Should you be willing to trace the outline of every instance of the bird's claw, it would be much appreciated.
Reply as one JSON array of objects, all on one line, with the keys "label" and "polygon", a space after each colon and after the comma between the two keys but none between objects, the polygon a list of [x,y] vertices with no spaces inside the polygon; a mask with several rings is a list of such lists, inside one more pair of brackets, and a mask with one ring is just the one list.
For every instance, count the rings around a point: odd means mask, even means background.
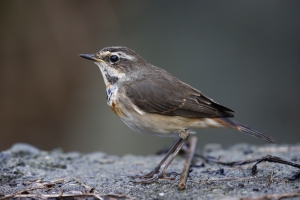
[{"label": "bird's claw", "polygon": [[167,173],[161,172],[155,173],[155,171],[153,171],[149,173],[141,176],[135,176],[135,178],[139,178],[142,180],[133,181],[133,183],[142,184],[149,184],[154,182],[158,180],[159,179],[170,180],[174,180],[179,174],[177,172],[173,172]]}]

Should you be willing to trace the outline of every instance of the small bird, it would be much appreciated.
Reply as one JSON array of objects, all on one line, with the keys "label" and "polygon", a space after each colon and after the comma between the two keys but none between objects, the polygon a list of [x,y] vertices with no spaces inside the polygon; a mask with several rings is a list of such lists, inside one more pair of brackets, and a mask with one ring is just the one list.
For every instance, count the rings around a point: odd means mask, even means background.
[{"label": "small bird", "polygon": [[113,46],[104,48],[96,54],[79,54],[79,56],[92,61],[100,68],[106,87],[106,95],[107,103],[115,114],[119,116],[123,122],[133,130],[143,134],[150,134],[150,135],[179,137],[179,139],[169,151],[165,157],[154,170],[147,174],[138,177],[142,179],[137,183],[151,183],[161,178],[165,177],[166,170],[189,137],[190,128],[225,127],[239,131],[264,140],[270,143],[275,142],[272,138],[236,121],[232,120],[234,111],[217,103],[210,98],[191,86],[181,81],[162,69],[152,65],[146,61],[134,51],[126,47]]}]

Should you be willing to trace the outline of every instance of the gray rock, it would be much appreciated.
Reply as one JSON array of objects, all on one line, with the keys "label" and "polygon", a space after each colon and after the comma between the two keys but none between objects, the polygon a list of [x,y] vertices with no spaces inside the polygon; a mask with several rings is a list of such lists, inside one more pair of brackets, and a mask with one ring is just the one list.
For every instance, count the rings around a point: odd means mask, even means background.
[{"label": "gray rock", "polygon": [[[275,195],[296,193],[300,191],[300,181],[299,177],[292,181],[290,177],[300,170],[296,168],[281,164],[265,162],[258,164],[257,174],[252,177],[251,172],[252,163],[237,167],[233,167],[212,163],[205,163],[199,156],[193,159],[194,164],[187,183],[187,189],[183,191],[177,189],[179,176],[174,180],[159,180],[155,183],[146,185],[134,184],[131,177],[138,174],[145,174],[154,168],[164,156],[154,155],[144,156],[126,155],[121,157],[108,155],[101,152],[83,154],[76,152],[64,153],[58,149],[48,152],[39,150],[29,144],[16,144],[6,151],[0,152],[0,195],[15,195],[21,191],[21,197],[50,197],[54,195],[76,195],[86,193],[90,195],[97,194],[103,197],[109,197],[109,194],[114,194],[113,198],[135,197],[137,199],[238,199],[242,197],[261,197],[265,195]],[[206,146],[203,150],[204,155],[217,158],[223,162],[227,162],[258,158],[265,156],[269,154],[300,163],[300,145],[273,145],[257,146],[246,144],[238,144],[226,149],[217,144]],[[181,173],[185,159],[177,156],[167,171]]]}]

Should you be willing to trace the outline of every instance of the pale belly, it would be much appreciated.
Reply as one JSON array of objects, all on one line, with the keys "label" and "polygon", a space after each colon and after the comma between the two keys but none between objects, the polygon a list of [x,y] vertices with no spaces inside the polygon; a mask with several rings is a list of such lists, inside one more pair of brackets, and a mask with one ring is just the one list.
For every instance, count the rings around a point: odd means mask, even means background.
[{"label": "pale belly", "polygon": [[209,118],[187,118],[179,116],[168,116],[156,114],[152,114],[146,113],[142,114],[138,113],[133,113],[125,117],[121,117],[121,120],[128,126],[132,129],[140,133],[145,134],[155,135],[165,137],[171,137],[178,136],[178,132],[184,129],[196,128],[219,127],[224,127],[224,126]]},{"label": "pale belly", "polygon": [[147,113],[141,110],[136,106],[130,102],[128,98],[123,96],[122,99],[119,95],[124,93],[120,92],[116,87],[111,86],[107,88],[107,102],[110,107],[121,119],[126,125],[135,131],[143,134],[147,134],[160,136],[165,137],[171,137],[178,136],[178,132],[184,130],[184,129],[195,128],[220,127],[224,127],[224,126],[210,118],[189,118],[178,116],[170,116],[151,113]]}]

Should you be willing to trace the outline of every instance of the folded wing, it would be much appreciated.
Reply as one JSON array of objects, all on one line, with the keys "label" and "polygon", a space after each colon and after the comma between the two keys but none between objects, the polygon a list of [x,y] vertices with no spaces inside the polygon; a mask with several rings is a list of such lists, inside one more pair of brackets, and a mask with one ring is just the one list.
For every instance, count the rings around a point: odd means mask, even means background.
[{"label": "folded wing", "polygon": [[219,104],[215,102],[211,99],[207,97],[202,94],[197,90],[190,86],[180,81],[172,76],[161,76],[161,73],[158,68],[152,76],[156,75],[155,83],[153,79],[145,77],[126,86],[126,91],[127,95],[138,108],[146,112],[166,115],[173,116],[180,116],[192,118],[203,118],[210,117],[208,118],[219,117],[233,117],[233,113],[234,111]]}]

